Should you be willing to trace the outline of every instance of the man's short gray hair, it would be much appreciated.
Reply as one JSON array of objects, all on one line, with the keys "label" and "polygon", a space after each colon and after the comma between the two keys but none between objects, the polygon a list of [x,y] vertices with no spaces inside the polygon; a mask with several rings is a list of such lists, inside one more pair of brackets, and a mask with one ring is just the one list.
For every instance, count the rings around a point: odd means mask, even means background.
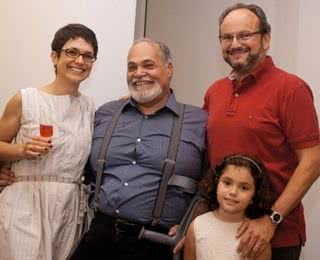
[{"label": "man's short gray hair", "polygon": [[136,40],[135,40],[131,48],[139,43],[144,42],[146,42],[158,45],[160,49],[161,53],[162,56],[166,64],[172,62],[172,58],[171,53],[169,48],[166,44],[162,42],[156,41],[150,38],[141,38]]}]

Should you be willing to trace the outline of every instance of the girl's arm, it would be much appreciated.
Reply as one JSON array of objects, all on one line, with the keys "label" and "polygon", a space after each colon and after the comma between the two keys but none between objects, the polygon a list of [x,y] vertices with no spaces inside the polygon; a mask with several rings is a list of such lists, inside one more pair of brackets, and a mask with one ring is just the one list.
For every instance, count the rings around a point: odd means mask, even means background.
[{"label": "girl's arm", "polygon": [[185,240],[184,253],[184,260],[196,260],[196,253],[194,231],[194,220],[190,225],[187,232]]},{"label": "girl's arm", "polygon": [[0,161],[8,161],[24,159],[37,159],[41,154],[45,154],[49,150],[50,146],[48,142],[49,140],[48,138],[44,138],[39,136],[33,137],[25,144],[11,144],[12,140],[17,134],[19,130],[20,126],[20,121],[22,113],[22,102],[21,93],[19,92],[9,101],[2,116],[0,120]]}]

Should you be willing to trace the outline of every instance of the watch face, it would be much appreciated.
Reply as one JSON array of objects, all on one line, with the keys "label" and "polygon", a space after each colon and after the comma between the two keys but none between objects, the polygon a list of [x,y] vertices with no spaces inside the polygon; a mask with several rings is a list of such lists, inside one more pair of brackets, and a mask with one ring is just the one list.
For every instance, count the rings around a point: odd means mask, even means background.
[{"label": "watch face", "polygon": [[277,222],[281,221],[281,217],[280,214],[276,213],[273,215],[273,218],[274,222],[279,223]]},{"label": "watch face", "polygon": [[281,214],[275,211],[274,210],[270,217],[272,222],[272,223],[277,224],[279,224],[282,220],[282,218]]}]

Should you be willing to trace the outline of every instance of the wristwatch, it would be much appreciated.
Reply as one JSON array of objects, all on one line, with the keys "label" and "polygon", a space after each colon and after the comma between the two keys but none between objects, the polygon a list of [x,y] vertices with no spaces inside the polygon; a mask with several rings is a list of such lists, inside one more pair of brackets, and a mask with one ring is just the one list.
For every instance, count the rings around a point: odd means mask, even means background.
[{"label": "wristwatch", "polygon": [[272,209],[271,210],[270,209],[271,213],[269,216],[271,220],[272,223],[276,225],[280,224],[283,219],[282,215],[278,212]]}]

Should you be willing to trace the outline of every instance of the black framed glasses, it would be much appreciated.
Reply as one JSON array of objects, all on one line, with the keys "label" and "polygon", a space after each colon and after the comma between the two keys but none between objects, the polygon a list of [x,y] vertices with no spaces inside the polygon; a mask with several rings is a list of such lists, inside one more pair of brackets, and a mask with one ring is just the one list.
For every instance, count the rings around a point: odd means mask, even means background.
[{"label": "black framed glasses", "polygon": [[235,37],[239,43],[244,43],[249,40],[255,35],[264,33],[264,31],[260,30],[259,31],[251,32],[242,32],[234,34],[223,34],[219,36],[219,38],[222,44],[226,44],[224,45],[231,44],[233,41]]},{"label": "black framed glasses", "polygon": [[82,56],[82,57],[85,62],[92,63],[97,59],[95,55],[94,54],[90,52],[86,52],[82,53],[76,48],[68,48],[66,49],[61,49],[61,51],[64,51],[67,56],[71,58],[76,59],[80,56]]}]

